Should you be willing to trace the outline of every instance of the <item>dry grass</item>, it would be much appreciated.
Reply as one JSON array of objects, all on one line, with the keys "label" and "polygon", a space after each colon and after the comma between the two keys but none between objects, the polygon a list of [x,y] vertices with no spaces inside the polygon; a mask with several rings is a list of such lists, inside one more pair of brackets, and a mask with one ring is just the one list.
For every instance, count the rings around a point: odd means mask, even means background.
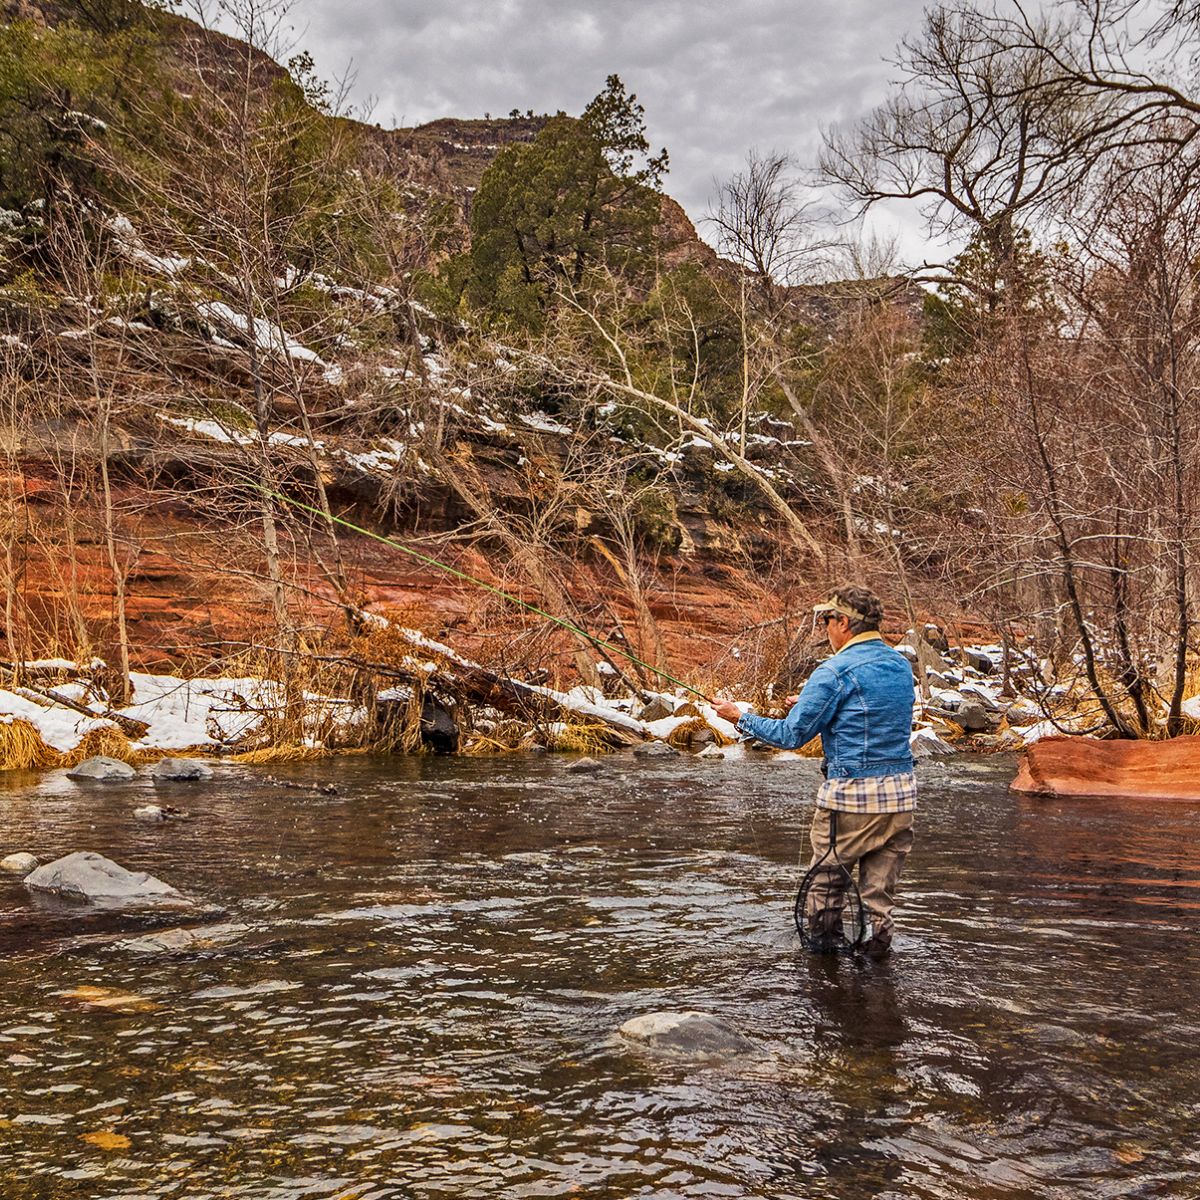
[{"label": "dry grass", "polygon": [[402,710],[396,705],[389,705],[386,719],[379,723],[380,729],[370,747],[373,752],[383,754],[403,753],[407,754],[423,752],[425,748],[423,740],[421,723],[425,689],[423,680],[417,679],[407,702]]},{"label": "dry grass", "polygon": [[89,730],[75,747],[63,757],[63,765],[74,766],[92,757],[103,756],[115,759],[136,767],[165,757],[168,751],[136,749],[126,735],[115,725],[102,725]]},{"label": "dry grass", "polygon": [[26,719],[15,718],[0,724],[0,770],[19,770],[42,769],[62,765],[63,757],[59,752],[46,744],[37,728]]},{"label": "dry grass", "polygon": [[818,758],[823,756],[823,744],[820,736],[818,735],[803,746],[799,748],[797,752],[800,756],[808,758]]},{"label": "dry grass", "polygon": [[267,746],[229,756],[229,761],[249,765],[266,765],[280,763],[310,761],[330,756],[331,751],[324,747],[285,744]]},{"label": "dry grass", "polygon": [[682,748],[691,745],[696,734],[704,730],[710,730],[719,743],[722,739],[711,728],[704,719],[698,716],[694,716],[673,729],[666,739],[667,743],[676,748]]},{"label": "dry grass", "polygon": [[485,733],[477,731],[469,733],[460,753],[475,756],[512,753],[519,752],[528,747],[530,734],[529,726],[517,720],[505,720],[498,723]]},{"label": "dry grass", "polygon": [[594,755],[606,753],[611,748],[607,739],[607,729],[603,724],[589,723],[569,723],[562,729],[550,735],[548,748],[553,751],[568,753],[580,753]]},{"label": "dry grass", "polygon": [[523,747],[510,741],[483,734],[472,734],[459,753],[469,756],[487,756],[497,754],[507,754],[519,752]]}]

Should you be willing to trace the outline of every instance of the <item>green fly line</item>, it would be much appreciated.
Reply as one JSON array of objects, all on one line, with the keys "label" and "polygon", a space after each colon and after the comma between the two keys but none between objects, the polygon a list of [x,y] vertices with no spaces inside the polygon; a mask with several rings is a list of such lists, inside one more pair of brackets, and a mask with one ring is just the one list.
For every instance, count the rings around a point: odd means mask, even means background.
[{"label": "green fly line", "polygon": [[527,602],[503,589],[488,583],[441,560],[335,515],[257,483],[252,483],[253,487],[269,497],[355,532],[405,554],[425,564],[480,588],[577,635],[588,642],[609,652],[615,653],[650,672],[711,704],[716,703],[703,692],[662,670],[646,662],[630,651],[588,632],[569,620],[556,616],[533,604]]}]

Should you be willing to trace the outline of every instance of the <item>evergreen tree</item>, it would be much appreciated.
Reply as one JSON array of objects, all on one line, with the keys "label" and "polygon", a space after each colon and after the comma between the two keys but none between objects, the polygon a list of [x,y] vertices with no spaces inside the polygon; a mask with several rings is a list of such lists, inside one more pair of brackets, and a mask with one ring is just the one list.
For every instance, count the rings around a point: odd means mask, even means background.
[{"label": "evergreen tree", "polygon": [[583,285],[590,265],[603,261],[616,270],[629,271],[648,254],[660,211],[659,183],[668,163],[666,150],[651,158],[645,133],[643,108],[614,74],[578,120],[561,114],[550,120],[532,143],[512,146],[499,153],[483,176],[473,206],[467,291],[471,303],[528,324],[537,324],[554,290],[565,285],[577,289]]}]

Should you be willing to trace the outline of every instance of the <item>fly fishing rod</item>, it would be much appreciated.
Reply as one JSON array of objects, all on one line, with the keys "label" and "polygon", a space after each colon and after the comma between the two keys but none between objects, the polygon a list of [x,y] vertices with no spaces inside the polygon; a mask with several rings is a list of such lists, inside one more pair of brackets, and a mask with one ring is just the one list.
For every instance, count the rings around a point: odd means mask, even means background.
[{"label": "fly fishing rod", "polygon": [[253,481],[245,480],[253,487],[265,495],[284,504],[336,524],[396,550],[442,572],[478,587],[579,636],[591,644],[609,653],[615,653],[644,669],[714,706],[717,702],[703,692],[668,673],[646,662],[629,650],[590,633],[573,622],[555,615],[507,591],[459,569],[441,560],[319,508]]}]

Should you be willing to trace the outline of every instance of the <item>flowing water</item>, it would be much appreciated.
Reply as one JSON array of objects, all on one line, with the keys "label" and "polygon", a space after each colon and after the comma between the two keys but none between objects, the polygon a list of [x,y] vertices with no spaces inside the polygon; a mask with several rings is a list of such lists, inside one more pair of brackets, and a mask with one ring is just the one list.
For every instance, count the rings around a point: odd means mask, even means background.
[{"label": "flowing water", "polygon": [[[150,783],[79,787],[57,775],[4,781],[0,847],[49,857],[88,847],[220,905],[249,931],[227,946],[140,954],[110,917],[99,921],[33,909],[20,882],[0,881],[0,1193],[3,1197],[378,1200],[387,1197],[803,1197],[973,1200],[1200,1196],[1199,1014],[1200,809],[1183,805],[1024,802],[1006,794],[1013,761],[962,756],[923,768],[918,840],[906,873],[897,952],[884,964],[804,956],[790,927],[790,901],[816,777],[811,761],[750,759],[740,763],[609,759],[601,776],[568,775],[564,758],[335,760],[293,767],[289,779],[339,785],[336,797],[273,786],[260,772],[224,766],[213,784],[170,793],[195,819],[152,827],[132,820],[132,808],[153,798]],[[617,1027],[641,1012],[706,1010],[754,1039],[756,1052],[715,1062],[658,1057],[617,1037]]]}]

